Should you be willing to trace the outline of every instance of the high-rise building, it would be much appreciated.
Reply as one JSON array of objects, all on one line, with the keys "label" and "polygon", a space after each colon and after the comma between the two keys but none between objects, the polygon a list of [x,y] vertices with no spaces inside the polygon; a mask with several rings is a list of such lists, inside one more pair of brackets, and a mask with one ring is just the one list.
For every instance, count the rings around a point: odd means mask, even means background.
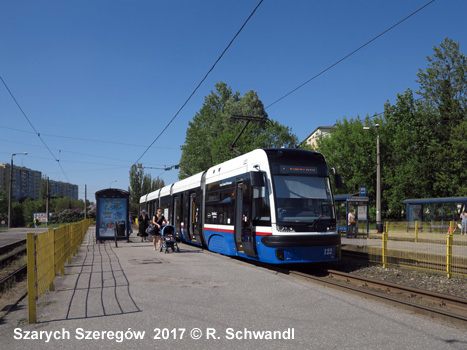
[{"label": "high-rise building", "polygon": [[[12,198],[12,201],[15,202],[28,197],[34,200],[40,200],[40,195],[41,182],[42,172],[33,170],[20,166],[15,166],[14,164],[13,169]],[[75,185],[59,181],[49,180],[49,192],[51,196],[56,195],[64,197],[69,197],[73,199],[78,199],[78,185]],[[0,189],[8,193],[10,184],[10,169],[11,165],[8,163],[0,163]]]},{"label": "high-rise building", "polygon": [[64,197],[68,197],[74,199],[78,199],[78,185],[74,185],[69,183],[61,182],[59,181],[49,180],[49,192],[50,196],[57,195]]},{"label": "high-rise building", "polygon": [[[13,165],[12,199],[15,202],[28,197],[34,200],[39,200],[41,180],[41,172],[29,169],[22,166],[17,166]],[[9,192],[10,180],[10,171],[11,165],[7,163],[0,163],[0,189]]]}]

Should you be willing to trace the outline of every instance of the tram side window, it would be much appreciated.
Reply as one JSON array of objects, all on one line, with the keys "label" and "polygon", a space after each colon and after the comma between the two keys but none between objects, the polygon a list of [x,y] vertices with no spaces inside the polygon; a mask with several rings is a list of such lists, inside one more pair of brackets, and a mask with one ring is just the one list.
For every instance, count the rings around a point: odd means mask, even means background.
[{"label": "tram side window", "polygon": [[227,225],[232,225],[233,221],[234,209],[233,188],[223,188],[216,191],[208,192],[206,200],[206,223],[212,224]]},{"label": "tram side window", "polygon": [[218,216],[218,211],[219,195],[218,191],[214,191],[216,192],[208,192],[206,196],[206,210],[205,217],[206,223],[211,224],[217,224]]},{"label": "tram side window", "polygon": [[171,202],[171,198],[168,196],[162,198],[160,207],[162,210],[162,212],[169,224],[173,224],[172,219],[170,216],[171,215],[170,208]]},{"label": "tram side window", "polygon": [[266,226],[271,224],[270,211],[269,197],[267,193],[267,189],[264,185],[264,187],[253,187],[252,215],[253,219],[253,224],[256,226]]},{"label": "tram side window", "polygon": [[220,205],[219,224],[230,225],[234,225],[234,202],[235,204],[234,195],[234,187],[228,188],[222,190],[220,194]]}]

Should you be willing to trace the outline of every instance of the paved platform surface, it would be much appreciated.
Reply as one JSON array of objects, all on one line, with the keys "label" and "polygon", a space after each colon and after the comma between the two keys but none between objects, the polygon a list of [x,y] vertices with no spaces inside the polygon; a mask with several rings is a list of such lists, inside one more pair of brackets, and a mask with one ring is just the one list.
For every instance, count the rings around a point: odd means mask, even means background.
[{"label": "paved platform surface", "polygon": [[[131,242],[118,242],[118,249],[113,242],[94,244],[94,228],[90,228],[79,253],[66,268],[66,274],[55,279],[56,290],[39,298],[37,311],[38,323],[30,325],[27,321],[27,300],[21,301],[17,309],[9,314],[0,325],[0,349],[71,349],[86,348],[113,349],[117,347],[128,349],[363,349],[467,349],[467,332],[438,324],[428,319],[285,275],[241,261],[180,244],[181,252],[165,254],[153,251],[151,243]],[[253,339],[260,335],[277,339]],[[42,338],[28,341],[25,337]]]},{"label": "paved platform surface", "polygon": [[31,232],[39,234],[39,233],[46,232],[47,228],[44,226],[40,228],[13,228],[5,230],[1,230],[0,233],[0,247],[23,240],[26,240],[28,231],[29,232]]}]

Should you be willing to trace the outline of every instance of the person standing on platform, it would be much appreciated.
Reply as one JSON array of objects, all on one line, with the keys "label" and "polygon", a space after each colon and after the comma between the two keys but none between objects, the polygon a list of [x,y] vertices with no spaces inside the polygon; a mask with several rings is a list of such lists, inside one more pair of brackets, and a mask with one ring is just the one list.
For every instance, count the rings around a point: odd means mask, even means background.
[{"label": "person standing on platform", "polygon": [[138,234],[141,238],[141,242],[148,241],[147,236],[148,238],[148,234],[146,231],[149,225],[150,220],[146,210],[143,209],[138,219]]},{"label": "person standing on platform", "polygon": [[461,235],[467,234],[467,211],[464,209],[460,216],[461,222]]},{"label": "person standing on platform", "polygon": [[355,216],[354,211],[355,210],[351,209],[348,214],[348,230],[346,237],[355,236],[356,236],[356,220]]},{"label": "person standing on platform", "polygon": [[156,212],[156,215],[153,216],[153,220],[152,222],[155,226],[155,231],[153,235],[153,238],[154,250],[157,250],[157,241],[159,241],[159,246],[161,249],[162,245],[161,233],[163,226],[164,223],[167,224],[167,220],[166,219],[163,215],[162,213],[162,209],[158,208]]}]

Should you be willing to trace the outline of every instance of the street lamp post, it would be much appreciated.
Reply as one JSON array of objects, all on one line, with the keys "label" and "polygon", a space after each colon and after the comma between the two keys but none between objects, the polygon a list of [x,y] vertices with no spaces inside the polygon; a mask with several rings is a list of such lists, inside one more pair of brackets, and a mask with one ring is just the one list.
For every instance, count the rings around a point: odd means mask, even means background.
[{"label": "street lamp post", "polygon": [[[376,229],[378,233],[382,233],[383,231],[383,225],[381,215],[381,184],[380,161],[380,142],[379,132],[377,135],[377,144],[376,155],[377,171],[376,178],[377,176],[376,183]],[[365,127],[362,129],[367,130],[371,129],[369,128],[371,127]],[[379,128],[379,124],[375,124],[375,128]]]},{"label": "street lamp post", "polygon": [[[381,183],[380,162],[380,138],[378,133],[377,138],[377,179],[376,200],[376,228],[378,233],[382,233],[383,231],[383,225],[381,215]],[[379,126],[378,124],[375,125]]]},{"label": "street lamp post", "polygon": [[13,153],[11,156],[10,172],[9,191],[9,197],[8,216],[8,229],[12,228],[11,227],[12,219],[12,201],[13,181],[13,157],[17,155],[26,155],[29,153],[25,152],[21,152],[23,153]]},{"label": "street lamp post", "polygon": [[111,188],[112,184],[118,181],[116,180],[115,180],[110,183],[109,188]]}]

